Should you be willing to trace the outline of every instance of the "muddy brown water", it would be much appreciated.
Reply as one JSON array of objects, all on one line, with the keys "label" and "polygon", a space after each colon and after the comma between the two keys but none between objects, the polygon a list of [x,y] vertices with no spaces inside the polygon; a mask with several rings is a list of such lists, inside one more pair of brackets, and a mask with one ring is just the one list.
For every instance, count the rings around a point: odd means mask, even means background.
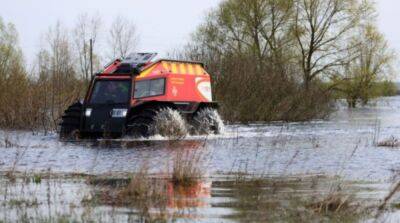
[{"label": "muddy brown water", "polygon": [[[160,137],[138,140],[127,139],[74,142],[60,142],[55,134],[46,135],[14,131],[0,131],[0,171],[3,175],[11,171],[33,175],[51,172],[60,175],[82,174],[116,176],[126,176],[139,170],[145,163],[150,169],[151,175],[166,176],[170,174],[174,158],[179,153],[185,152],[200,154],[202,169],[210,192],[204,197],[199,198],[202,204],[194,208],[196,212],[195,216],[178,213],[173,213],[175,219],[206,222],[235,221],[249,217],[248,213],[241,213],[247,208],[240,208],[240,203],[234,188],[223,182],[233,182],[238,173],[244,173],[267,179],[288,178],[303,176],[323,176],[328,179],[339,178],[341,182],[347,182],[346,193],[355,194],[361,199],[371,199],[376,203],[380,202],[397,179],[400,168],[400,148],[387,148],[377,147],[376,143],[392,136],[400,138],[400,97],[381,98],[369,106],[351,110],[339,103],[336,112],[327,120],[320,120],[303,123],[284,123],[241,125],[227,125],[223,134],[219,136],[189,136],[182,140],[175,141]],[[83,197],[91,193],[92,188],[86,184],[85,179],[44,179],[38,184],[18,179],[16,183],[10,185],[9,178],[2,177],[2,202],[7,204],[0,207],[2,219],[12,220],[19,215],[17,206],[26,203],[29,217],[34,212],[43,217],[68,215],[79,216],[101,217],[104,222],[116,215],[115,221],[127,221],[138,216],[137,210],[118,208],[117,213],[112,213],[113,207],[102,206],[94,208],[94,213],[86,214],[86,208],[79,204]],[[285,192],[298,193],[306,197],[316,191],[308,184],[303,187],[290,188]],[[389,220],[398,219],[394,210],[390,215]],[[317,192],[326,193],[330,187],[322,187]],[[334,180],[324,180],[322,185],[331,185]],[[25,197],[11,198],[15,196],[21,196],[23,189]]]}]

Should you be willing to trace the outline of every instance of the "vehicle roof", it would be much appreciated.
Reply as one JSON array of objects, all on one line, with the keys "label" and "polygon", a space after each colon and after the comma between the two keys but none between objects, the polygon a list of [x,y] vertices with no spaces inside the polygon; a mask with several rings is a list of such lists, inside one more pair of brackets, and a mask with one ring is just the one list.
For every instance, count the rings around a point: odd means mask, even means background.
[{"label": "vehicle roof", "polygon": [[199,62],[192,61],[172,60],[168,60],[162,59],[146,66],[137,77],[138,79],[142,78],[157,75],[163,75],[161,74],[167,75],[171,74],[192,75],[208,75],[204,68],[204,64]]},{"label": "vehicle roof", "polygon": [[[210,75],[206,71],[203,63],[195,61],[176,60],[166,59],[160,59],[145,66],[141,71],[139,75],[135,76],[135,78],[139,79],[154,76],[174,74],[189,75]],[[123,79],[132,78],[131,74],[119,74],[100,73],[96,75],[101,79],[106,79],[111,78],[118,79]]]}]

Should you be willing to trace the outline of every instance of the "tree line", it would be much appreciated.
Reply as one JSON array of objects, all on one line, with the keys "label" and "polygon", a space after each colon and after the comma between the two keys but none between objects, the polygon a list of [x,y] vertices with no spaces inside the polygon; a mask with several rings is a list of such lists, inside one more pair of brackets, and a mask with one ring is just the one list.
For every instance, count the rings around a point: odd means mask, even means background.
[{"label": "tree line", "polygon": [[[137,46],[138,37],[135,25],[123,17],[116,17],[108,29],[104,30],[101,17],[94,15],[82,14],[77,17],[73,27],[66,27],[59,22],[49,28],[42,36],[41,43],[31,67],[27,66],[24,60],[23,51],[19,46],[18,35],[15,26],[11,23],[5,23],[0,17],[0,127],[5,128],[38,130],[51,131],[56,129],[65,108],[75,100],[83,97],[90,79],[90,51],[89,40],[93,41],[93,71],[99,71],[104,63],[115,58],[123,58]],[[107,41],[106,46],[100,46],[97,41],[101,38]]]},{"label": "tree line", "polygon": [[359,103],[366,105],[371,98],[393,91],[393,83],[388,81],[393,73],[393,63],[395,56],[384,37],[379,31],[375,23],[377,15],[374,2],[366,0],[225,0],[216,8],[210,12],[203,23],[194,34],[192,40],[178,56],[196,60],[205,61],[214,77],[214,94],[222,103],[222,111],[226,119],[233,121],[301,121],[325,117],[331,112],[334,99],[345,98],[351,108]]},{"label": "tree line", "polygon": [[[215,100],[220,102],[220,110],[226,120],[235,122],[270,121],[304,121],[317,118],[323,118],[331,113],[335,99],[344,98],[350,107],[354,107],[358,104],[367,104],[370,99],[382,95],[391,95],[395,89],[390,79],[394,72],[393,65],[395,54],[375,24],[377,15],[374,2],[366,0],[223,0],[219,6],[211,10],[193,34],[191,41],[173,55],[178,58],[203,61],[212,75]],[[84,14],[77,17],[73,27],[65,27],[60,22],[50,27],[41,40],[41,46],[31,67],[27,67],[18,40],[18,34],[13,24],[0,21],[0,127],[51,131],[56,129],[65,108],[73,101],[83,96],[90,77],[90,51],[89,40],[93,40],[94,48],[93,61],[94,71],[99,70],[106,61],[119,57],[123,57],[135,50],[139,39],[135,25],[124,17],[116,17],[108,28],[104,30],[104,24],[100,16]],[[99,47],[99,39],[107,40],[107,45]]]}]

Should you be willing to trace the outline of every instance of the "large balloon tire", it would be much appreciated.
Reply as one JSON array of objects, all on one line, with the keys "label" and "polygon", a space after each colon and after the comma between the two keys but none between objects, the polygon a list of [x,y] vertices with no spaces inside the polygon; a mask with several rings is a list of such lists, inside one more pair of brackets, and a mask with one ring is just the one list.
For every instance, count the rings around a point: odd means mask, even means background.
[{"label": "large balloon tire", "polygon": [[78,102],[76,102],[68,107],[65,111],[60,124],[60,139],[65,140],[74,140],[79,138],[80,136],[80,129],[82,110],[82,103]]},{"label": "large balloon tire", "polygon": [[210,108],[201,108],[194,114],[191,123],[192,128],[191,133],[194,134],[200,135],[217,134],[221,134],[223,130],[223,123],[221,118],[216,109]]}]

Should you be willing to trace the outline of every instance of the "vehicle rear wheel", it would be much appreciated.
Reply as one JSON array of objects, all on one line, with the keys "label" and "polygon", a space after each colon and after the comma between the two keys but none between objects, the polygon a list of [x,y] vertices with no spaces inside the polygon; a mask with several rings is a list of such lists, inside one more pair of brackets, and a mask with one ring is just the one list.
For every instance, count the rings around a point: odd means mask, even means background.
[{"label": "vehicle rear wheel", "polygon": [[82,110],[82,103],[78,102],[75,103],[69,106],[67,110],[65,110],[63,117],[62,115],[62,120],[60,124],[60,139],[67,140],[72,139],[74,140],[79,138],[80,136],[80,126]]},{"label": "vehicle rear wheel", "polygon": [[156,134],[171,139],[175,140],[184,138],[187,134],[188,133],[186,120],[182,116],[180,112],[178,110],[170,108],[165,108],[158,111],[156,116],[155,117],[154,123],[153,127]]},{"label": "vehicle rear wheel", "polygon": [[205,135],[210,134],[218,134],[222,133],[223,129],[223,122],[221,118],[216,109],[210,108],[201,108],[194,114],[192,119],[191,122],[192,131],[190,132],[193,134]]},{"label": "vehicle rear wheel", "polygon": [[131,117],[126,131],[127,135],[133,137],[137,138],[144,137],[149,137],[154,135],[158,135],[175,139],[183,138],[187,133],[186,122],[179,112],[172,108],[165,106],[156,106],[158,107],[146,108]]}]

